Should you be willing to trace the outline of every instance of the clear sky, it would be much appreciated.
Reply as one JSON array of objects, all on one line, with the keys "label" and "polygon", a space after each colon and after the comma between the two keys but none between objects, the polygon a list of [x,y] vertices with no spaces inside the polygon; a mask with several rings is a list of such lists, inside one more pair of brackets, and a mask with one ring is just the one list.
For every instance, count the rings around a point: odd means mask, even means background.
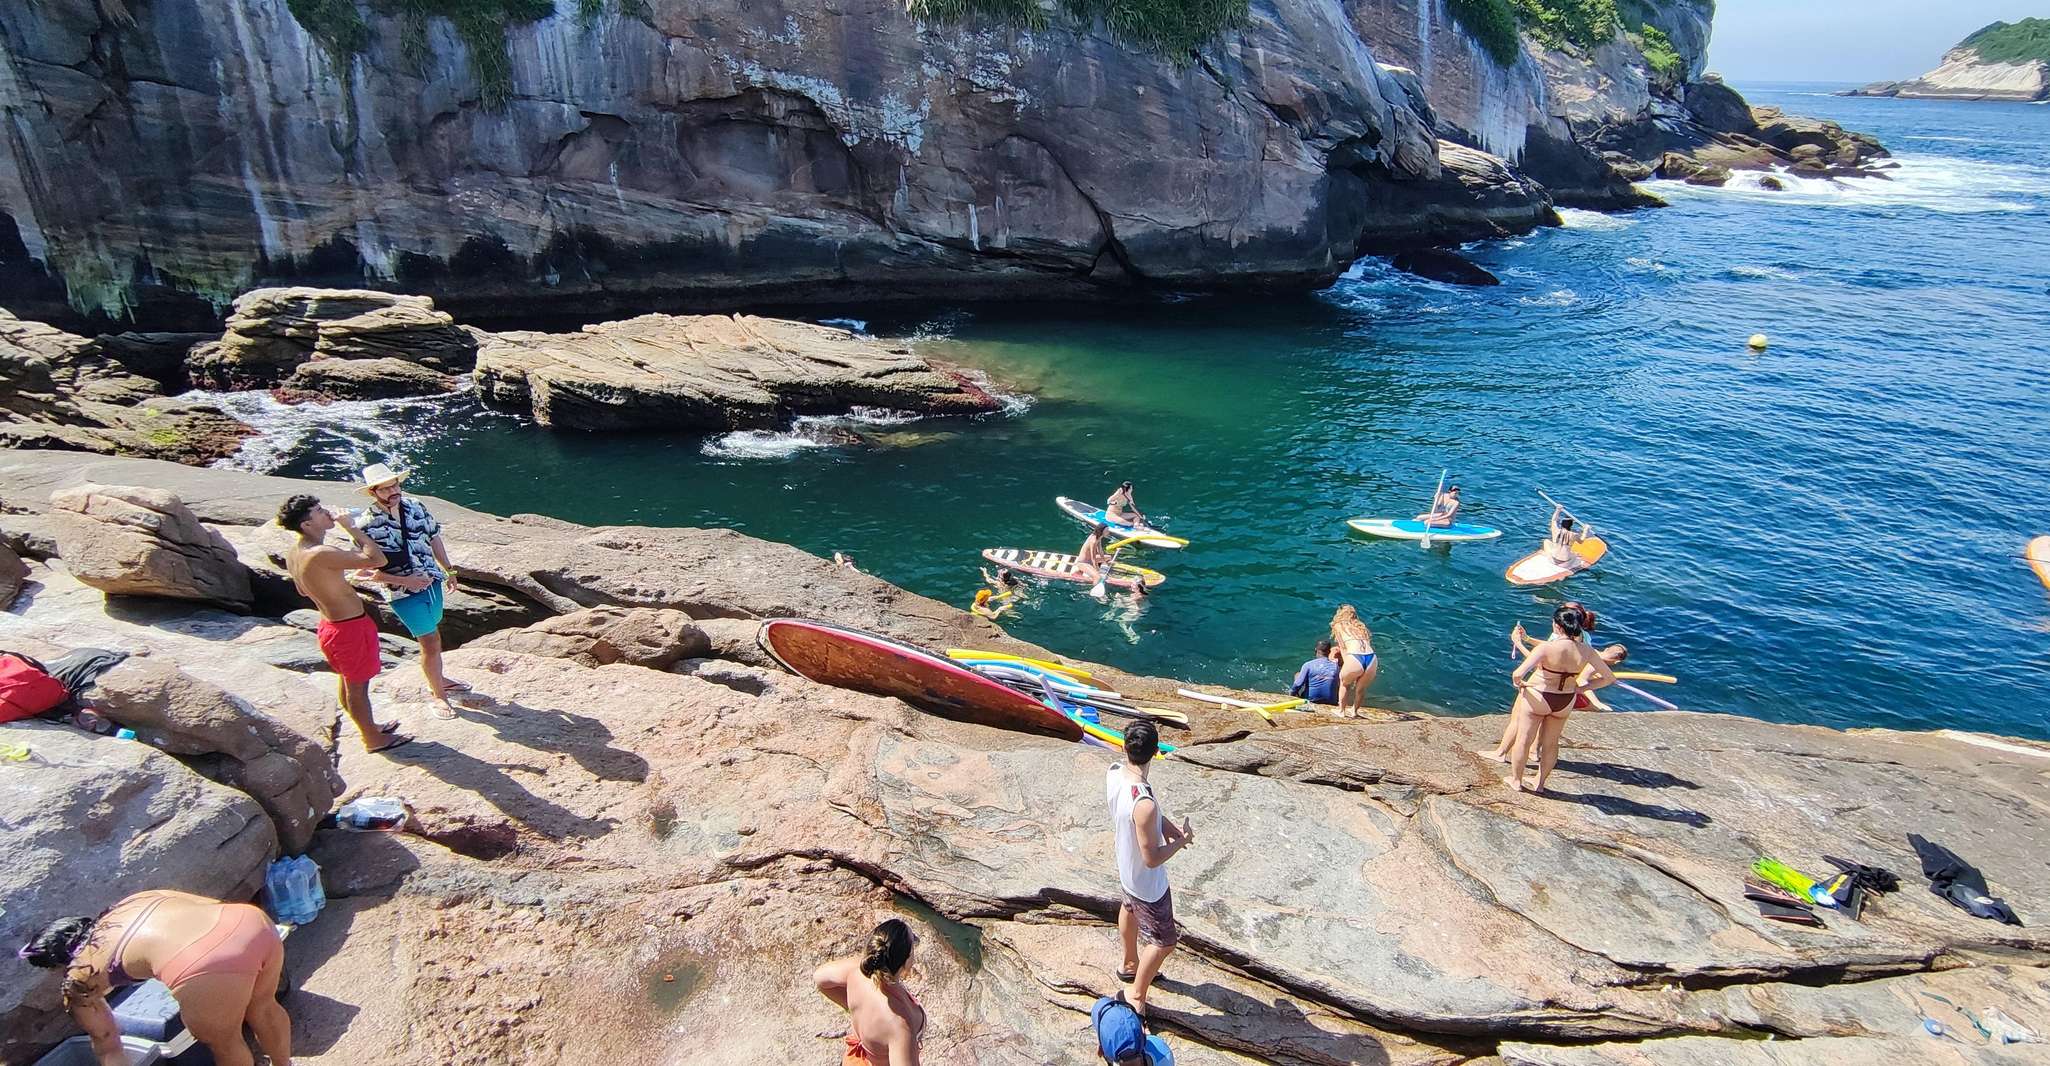
[{"label": "clear sky", "polygon": [[2050,17],[2050,0],[1775,0],[1717,0],[1708,67],[1735,81],[1818,81],[1859,82],[1906,79],[1935,68],[1944,51],[1972,32],[1997,19],[2012,22],[2028,16]]}]

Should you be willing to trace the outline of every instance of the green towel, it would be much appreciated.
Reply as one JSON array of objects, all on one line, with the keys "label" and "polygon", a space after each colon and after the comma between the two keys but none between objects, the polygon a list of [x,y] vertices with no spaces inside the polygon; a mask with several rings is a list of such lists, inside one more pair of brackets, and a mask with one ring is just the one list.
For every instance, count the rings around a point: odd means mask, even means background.
[{"label": "green towel", "polygon": [[1804,901],[1812,899],[1811,891],[1816,884],[1812,879],[1770,857],[1761,857],[1752,864],[1752,870],[1760,877],[1793,893]]}]

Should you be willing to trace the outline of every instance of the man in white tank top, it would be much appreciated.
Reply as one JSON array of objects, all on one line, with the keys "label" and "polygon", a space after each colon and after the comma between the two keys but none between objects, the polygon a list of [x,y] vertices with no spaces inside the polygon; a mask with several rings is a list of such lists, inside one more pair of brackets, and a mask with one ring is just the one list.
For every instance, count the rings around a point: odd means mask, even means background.
[{"label": "man in white tank top", "polygon": [[1118,977],[1128,984],[1125,1000],[1141,1014],[1146,1013],[1146,996],[1163,963],[1179,940],[1164,863],[1195,839],[1188,819],[1177,828],[1161,809],[1148,782],[1148,766],[1158,750],[1157,728],[1150,722],[1133,722],[1125,732],[1124,759],[1110,767],[1106,775],[1106,799],[1111,817],[1122,897],[1118,922],[1124,954]]}]

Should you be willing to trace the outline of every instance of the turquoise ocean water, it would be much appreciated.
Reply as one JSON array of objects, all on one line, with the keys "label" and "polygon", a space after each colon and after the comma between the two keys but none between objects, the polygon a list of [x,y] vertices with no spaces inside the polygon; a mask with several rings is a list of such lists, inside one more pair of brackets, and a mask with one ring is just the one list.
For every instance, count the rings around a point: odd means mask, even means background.
[{"label": "turquoise ocean water", "polygon": [[[1703,190],[1658,183],[1671,208],[1613,216],[1568,211],[1565,228],[1469,249],[1506,284],[1465,290],[1402,276],[1369,259],[1324,294],[1275,300],[1170,299],[1139,307],[1021,306],[840,311],[879,335],[916,337],[927,353],[980,368],[1021,402],[1018,412],[978,420],[856,423],[876,447],[819,446],[801,433],[606,437],[551,433],[462,400],[281,411],[258,396],[236,401],[273,432],[242,460],[275,472],[337,476],[370,457],[413,464],[419,489],[495,512],[533,511],[587,523],[724,525],[819,552],[850,551],[865,569],[918,592],[964,605],[977,587],[978,550],[996,545],[1074,550],[1083,530],[1053,509],[1054,495],[1101,498],[1118,479],[1136,480],[1140,505],[1195,546],[1144,558],[1170,578],[1143,612],[1048,588],[1009,623],[1015,634],[1074,655],[1193,681],[1283,686],[1341,601],[1357,605],[1384,660],[1373,703],[1457,714],[1497,712],[1508,704],[1506,630],[1571,596],[1602,612],[1602,638],[1630,644],[1636,666],[1682,677],[1662,693],[1687,707],[1846,727],[1966,728],[2050,738],[2050,597],[2019,556],[2050,519],[2050,106],[1835,99],[1810,86],[1748,87],[1750,98],[1876,133],[1903,161],[1894,180]],[[1469,517],[1507,530],[1500,542],[1428,549],[1349,535],[1344,519],[1421,511],[1443,467],[1464,487]],[[1594,572],[1536,591],[1508,586],[1502,570],[1537,545],[1548,513],[1539,488],[1569,504],[1611,539],[1612,553]],[[1763,355],[1744,348],[1754,331],[1774,338]]]}]

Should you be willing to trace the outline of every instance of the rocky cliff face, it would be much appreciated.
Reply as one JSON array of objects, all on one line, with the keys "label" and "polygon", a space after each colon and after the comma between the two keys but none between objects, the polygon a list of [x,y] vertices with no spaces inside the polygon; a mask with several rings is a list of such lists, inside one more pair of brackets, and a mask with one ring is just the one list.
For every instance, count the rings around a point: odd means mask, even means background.
[{"label": "rocky cliff face", "polygon": [[2021,101],[2026,102],[2050,100],[2050,64],[2040,60],[1993,62],[1983,59],[1975,48],[1961,47],[1947,52],[1937,68],[1911,80],[1875,83],[1843,94],[1908,98]]},{"label": "rocky cliff face", "polygon": [[[1383,71],[1340,0],[1254,0],[1244,23],[1180,63],[1056,12],[1042,28],[916,21],[901,0],[658,0],[622,5],[556,0],[552,15],[506,26],[502,43],[446,20],[383,16],[379,5],[308,4],[313,33],[283,0],[45,0],[0,22],[0,102],[12,124],[0,156],[0,270],[17,311],[204,318],[252,283],[304,279],[426,292],[459,317],[569,311],[588,317],[686,304],[1069,293],[1135,286],[1302,286],[1330,279],[1346,266],[1377,203],[1441,174],[1433,131]],[[1515,213],[1489,209],[1487,229],[1549,219],[1549,202],[1526,195]]]}]

